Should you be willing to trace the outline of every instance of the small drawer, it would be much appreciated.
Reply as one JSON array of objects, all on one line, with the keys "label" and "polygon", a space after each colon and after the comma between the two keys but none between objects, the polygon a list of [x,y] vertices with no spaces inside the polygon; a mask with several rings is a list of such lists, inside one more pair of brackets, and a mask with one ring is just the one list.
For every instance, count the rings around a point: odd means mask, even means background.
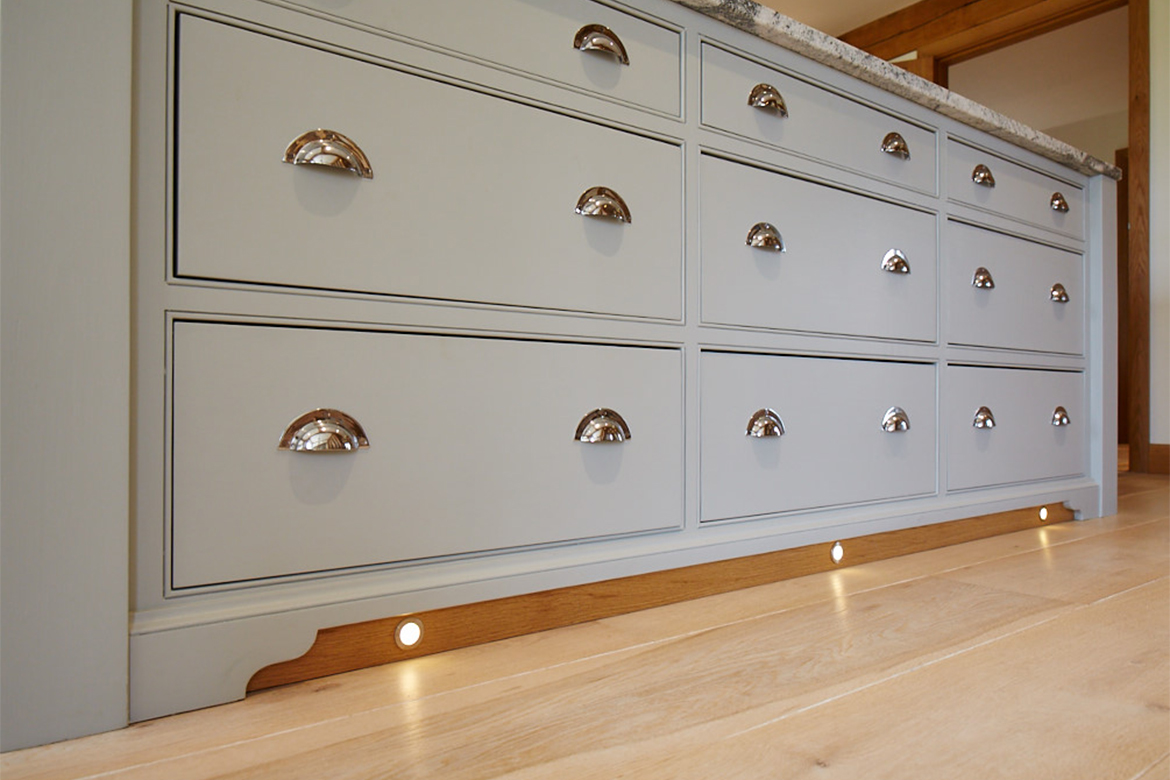
[{"label": "small drawer", "polygon": [[[937,149],[935,132],[820,88],[787,73],[758,64],[706,43],[702,48],[702,123],[754,140],[933,195],[937,188]],[[891,133],[899,135],[909,156],[901,155]],[[784,111],[777,109],[777,100],[783,101]]]},{"label": "small drawer", "polygon": [[1081,255],[957,222],[949,222],[946,227],[947,280],[946,285],[949,342],[954,344],[1010,348],[1081,355],[1084,342],[1084,269]]},{"label": "small drawer", "polygon": [[[701,303],[704,322],[933,342],[936,338],[936,219],[935,215],[705,155],[700,168]],[[778,239],[769,238],[772,227]]]},{"label": "small drawer", "polygon": [[947,194],[951,200],[981,208],[1015,220],[1021,221],[1079,239],[1084,237],[1084,193],[1080,187],[1040,173],[1003,158],[951,139],[947,144]]},{"label": "small drawer", "polygon": [[[678,320],[682,310],[682,154],[677,146],[197,18],[183,16],[180,26],[175,273],[177,277],[499,304]],[[285,163],[283,156],[342,161],[346,152],[312,154],[315,141],[290,146],[290,142],[319,127],[336,131],[365,153],[372,179],[324,165]],[[591,202],[599,217],[575,212],[591,208],[581,197],[601,185],[613,193]]]},{"label": "small drawer", "polygon": [[[682,523],[682,362],[679,350],[190,322],[177,322],[173,334],[172,497],[173,588],[183,588],[673,528]],[[321,430],[318,446],[336,448],[338,417],[289,423],[320,408],[340,410],[364,431],[369,447],[326,454],[278,448],[278,442],[304,425]],[[630,435],[624,442],[586,443],[576,438],[580,423],[598,407],[620,415]],[[601,437],[622,429],[613,416],[586,424]]]},{"label": "small drawer", "polygon": [[947,489],[956,490],[1052,478],[1077,476],[1084,473],[1088,426],[1083,403],[1084,377],[1080,372],[1067,372],[959,366],[947,366],[946,373],[945,425],[948,435]]},{"label": "small drawer", "polygon": [[[711,521],[936,493],[936,369],[935,365],[707,352],[701,356],[700,402],[701,520]],[[898,429],[896,407],[908,419],[908,429],[888,431],[887,426]]]},{"label": "small drawer", "polygon": [[493,0],[489,2],[467,2],[463,0],[429,0],[419,3],[392,3],[385,0],[291,0],[295,4],[310,7],[330,15],[445,48],[523,72],[527,74],[676,116],[681,114],[681,38],[678,31],[589,0]]}]

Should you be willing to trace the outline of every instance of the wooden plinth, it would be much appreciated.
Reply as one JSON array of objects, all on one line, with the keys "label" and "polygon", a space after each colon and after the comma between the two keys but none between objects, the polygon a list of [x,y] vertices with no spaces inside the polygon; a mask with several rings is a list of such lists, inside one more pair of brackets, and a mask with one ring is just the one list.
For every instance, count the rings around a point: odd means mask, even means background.
[{"label": "wooden plinth", "polygon": [[[617,579],[323,629],[318,632],[314,645],[301,657],[265,667],[250,678],[248,692],[493,641],[826,571],[835,568],[885,559],[1073,519],[1073,511],[1059,505],[1047,505],[1047,521],[1039,518],[1041,506],[843,540],[844,557],[839,565],[831,559],[831,542]],[[406,616],[420,620],[424,628],[422,642],[404,650],[395,642],[395,630]]]}]

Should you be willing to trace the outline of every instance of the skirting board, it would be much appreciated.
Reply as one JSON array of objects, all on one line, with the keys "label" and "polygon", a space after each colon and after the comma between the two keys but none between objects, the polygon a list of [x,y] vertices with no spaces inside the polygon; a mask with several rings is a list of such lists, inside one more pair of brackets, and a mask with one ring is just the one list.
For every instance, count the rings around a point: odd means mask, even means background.
[{"label": "skirting board", "polygon": [[[842,540],[844,556],[838,565],[831,557],[832,542],[482,602],[322,629],[311,648],[302,657],[264,667],[253,676],[246,687],[249,692],[632,612],[830,570],[838,567],[881,560],[1074,519],[1073,511],[1061,505],[1047,505],[1046,520],[1040,520],[1040,506]],[[416,619],[423,627],[422,639],[412,647],[400,647],[396,640],[397,627],[408,617]]]},{"label": "skirting board", "polygon": [[1153,474],[1170,474],[1170,445],[1166,444],[1149,444],[1149,472]]}]

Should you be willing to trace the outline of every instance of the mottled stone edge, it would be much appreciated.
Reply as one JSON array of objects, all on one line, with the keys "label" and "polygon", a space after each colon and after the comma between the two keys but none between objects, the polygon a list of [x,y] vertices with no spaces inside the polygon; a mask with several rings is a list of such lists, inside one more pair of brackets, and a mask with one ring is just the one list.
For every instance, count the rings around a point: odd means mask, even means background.
[{"label": "mottled stone edge", "polygon": [[672,0],[677,3],[897,95],[958,121],[1074,169],[1086,175],[1104,175],[1120,181],[1120,169],[1085,152],[920,77],[751,0]]}]

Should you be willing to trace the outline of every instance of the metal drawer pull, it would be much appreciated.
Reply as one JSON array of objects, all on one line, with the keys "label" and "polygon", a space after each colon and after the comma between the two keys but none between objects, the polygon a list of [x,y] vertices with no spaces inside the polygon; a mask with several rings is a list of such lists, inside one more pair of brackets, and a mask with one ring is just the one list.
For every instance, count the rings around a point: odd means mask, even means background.
[{"label": "metal drawer pull", "polygon": [[995,188],[995,180],[993,174],[987,166],[979,163],[974,169],[972,175],[972,181],[976,184],[991,188]]},{"label": "metal drawer pull", "polygon": [[980,406],[974,417],[973,424],[973,428],[984,429],[991,429],[995,427],[996,423],[995,419],[990,409],[985,406]]},{"label": "metal drawer pull", "polygon": [[785,102],[780,92],[773,86],[763,83],[758,83],[751,91],[748,98],[748,105],[763,110],[773,112],[783,118],[788,117],[788,110]]},{"label": "metal drawer pull", "polygon": [[770,250],[778,252],[786,252],[785,245],[781,234],[772,224],[764,222],[759,222],[752,226],[747,235],[745,243],[750,247]]},{"label": "metal drawer pull", "polygon": [[978,267],[974,273],[972,281],[972,286],[979,289],[995,289],[995,284],[990,272],[986,267]]},{"label": "metal drawer pull", "polygon": [[1069,302],[1069,297],[1066,290],[1061,283],[1055,283],[1050,290],[1050,300],[1054,302],[1063,303]]},{"label": "metal drawer pull", "polygon": [[881,264],[881,269],[893,273],[909,274],[911,269],[905,256],[899,249],[891,249],[886,253]]},{"label": "metal drawer pull", "polygon": [[1067,213],[1069,210],[1069,204],[1061,192],[1054,192],[1050,200],[1050,205],[1051,209],[1060,213]]},{"label": "metal drawer pull", "polygon": [[605,443],[621,443],[632,437],[629,427],[619,413],[607,408],[599,408],[590,412],[580,421],[575,434],[575,439],[579,441],[592,444]]},{"label": "metal drawer pull", "polygon": [[754,413],[750,419],[747,426],[746,435],[757,438],[780,437],[786,432],[782,420],[776,412],[769,408],[762,408]]},{"label": "metal drawer pull", "polygon": [[369,447],[369,442],[362,426],[353,417],[336,409],[320,408],[302,415],[291,422],[287,427],[278,444],[278,449],[314,454],[338,454],[350,452]]},{"label": "metal drawer pull", "polygon": [[908,414],[900,407],[894,406],[887,410],[882,421],[882,426],[883,430],[890,433],[905,432],[910,429],[910,420]]},{"label": "metal drawer pull", "polygon": [[340,133],[325,129],[317,129],[302,134],[289,143],[284,153],[283,162],[296,165],[318,165],[349,172],[366,179],[373,179],[373,171],[367,156],[355,142]]},{"label": "metal drawer pull", "polygon": [[909,160],[911,155],[908,144],[902,136],[896,132],[890,132],[884,138],[881,145],[881,151],[904,160]]},{"label": "metal drawer pull", "polygon": [[627,52],[619,37],[607,27],[597,24],[589,24],[580,28],[574,38],[573,47],[581,51],[596,51],[611,54],[623,65],[630,65]]},{"label": "metal drawer pull", "polygon": [[611,218],[621,222],[632,223],[632,217],[628,206],[618,193],[606,187],[598,186],[590,188],[583,193],[578,200],[575,209],[575,213],[588,217],[596,217]]},{"label": "metal drawer pull", "polygon": [[1071,421],[1066,409],[1062,406],[1057,406],[1054,410],[1051,421],[1052,426],[1061,427],[1070,425]]}]

